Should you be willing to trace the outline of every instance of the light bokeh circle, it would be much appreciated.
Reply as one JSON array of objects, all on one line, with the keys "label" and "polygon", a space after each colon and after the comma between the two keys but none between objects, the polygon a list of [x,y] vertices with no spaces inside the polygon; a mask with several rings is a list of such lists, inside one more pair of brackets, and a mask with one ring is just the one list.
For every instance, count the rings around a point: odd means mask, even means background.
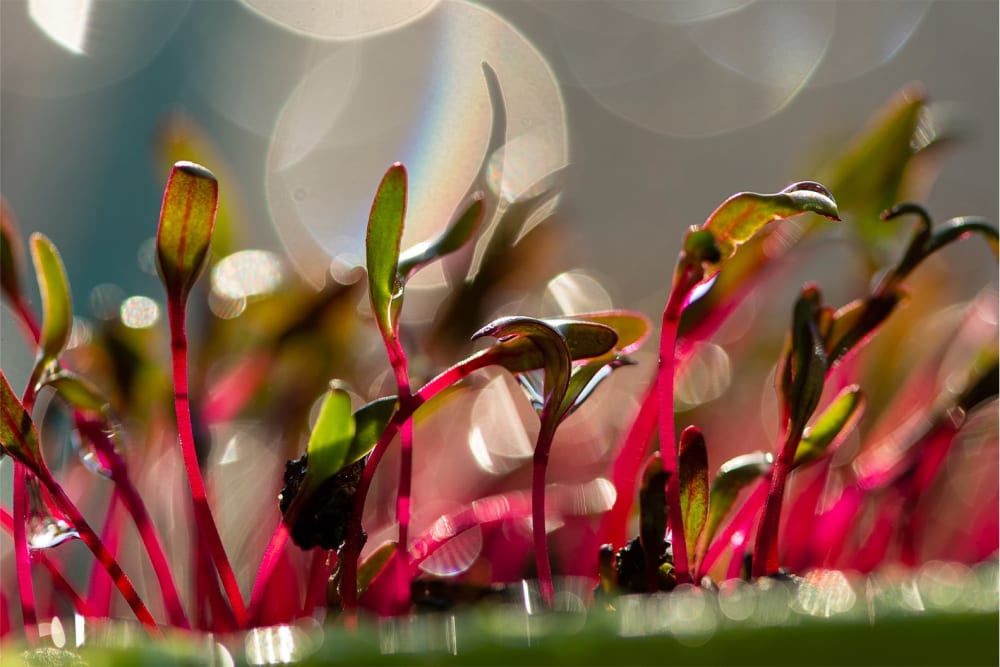
[{"label": "light bokeh circle", "polygon": [[478,173],[490,140],[491,106],[482,64],[486,61],[497,73],[506,107],[507,129],[503,166],[524,183],[533,183],[565,166],[568,160],[564,104],[553,74],[539,52],[507,22],[482,7],[463,2],[442,2],[422,19],[392,33],[344,43],[308,73],[290,97],[276,124],[268,154],[266,184],[269,207],[277,232],[301,274],[314,284],[323,283],[333,258],[346,265],[362,263],[363,241],[371,202],[382,175],[392,162],[401,161],[409,171],[409,190],[404,247],[434,236],[449,222]]}]

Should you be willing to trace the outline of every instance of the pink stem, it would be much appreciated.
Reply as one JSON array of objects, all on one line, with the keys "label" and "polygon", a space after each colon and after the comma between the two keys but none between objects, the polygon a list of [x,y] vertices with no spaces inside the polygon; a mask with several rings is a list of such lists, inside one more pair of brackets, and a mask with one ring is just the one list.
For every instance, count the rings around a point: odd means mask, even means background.
[{"label": "pink stem", "polygon": [[640,408],[623,440],[613,465],[612,480],[617,493],[615,501],[610,511],[604,514],[597,537],[600,544],[592,544],[588,551],[594,553],[601,544],[609,543],[616,549],[623,547],[627,540],[627,526],[628,518],[635,501],[635,491],[639,472],[646,455],[647,448],[656,426],[659,393],[655,378],[643,398]]},{"label": "pink stem", "polygon": [[315,609],[323,604],[326,596],[327,583],[331,573],[330,563],[334,560],[331,551],[315,548],[313,552],[309,575],[306,585],[306,593],[302,613],[304,617],[312,615]]},{"label": "pink stem", "polygon": [[802,435],[804,424],[787,432],[781,450],[772,467],[769,492],[765,501],[763,517],[759,525],[754,547],[752,577],[760,577],[777,573],[780,567],[778,545],[778,536],[781,513],[787,479],[792,469],[795,453]]},{"label": "pink stem", "polygon": [[532,527],[536,566],[542,598],[546,605],[551,605],[554,597],[554,590],[546,537],[545,518],[545,479],[550,450],[554,433],[544,426],[547,420],[543,420],[543,426],[539,433],[533,457],[532,480]]},{"label": "pink stem", "polygon": [[677,336],[681,316],[689,295],[698,282],[695,269],[685,263],[673,286],[666,306],[663,312],[659,353],[659,366],[657,376],[660,448],[664,471],[667,476],[666,493],[675,571],[677,583],[691,583],[691,578],[684,529],[680,497],[674,410],[675,357]]},{"label": "pink stem", "polygon": [[221,579],[229,600],[238,627],[243,628],[247,626],[248,616],[235,574],[228,558],[209,505],[205,487],[197,459],[191,417],[188,389],[187,356],[187,341],[185,327],[185,304],[183,300],[171,299],[168,309],[170,325],[175,407],[180,445],[190,487],[196,524],[201,538],[206,543],[213,563]]},{"label": "pink stem", "polygon": [[290,534],[286,521],[279,520],[278,525],[265,549],[261,564],[254,582],[250,600],[249,616],[251,622],[254,626],[259,622],[263,607],[266,590],[282,554],[286,547]]},{"label": "pink stem", "polygon": [[28,468],[16,460],[14,466],[13,497],[13,534],[16,574],[17,574],[19,597],[26,638],[32,644],[38,641],[37,619],[35,608],[35,597],[31,571],[31,559],[27,540],[26,527],[28,509],[27,484]]}]

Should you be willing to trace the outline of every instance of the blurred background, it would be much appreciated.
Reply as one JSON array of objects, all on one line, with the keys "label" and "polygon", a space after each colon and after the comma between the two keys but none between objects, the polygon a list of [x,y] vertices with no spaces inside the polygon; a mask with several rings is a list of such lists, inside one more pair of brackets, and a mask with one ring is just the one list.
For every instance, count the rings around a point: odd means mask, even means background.
[{"label": "blurred background", "polygon": [[[401,159],[410,171],[411,196],[406,245],[425,238],[446,223],[487,157],[503,163],[503,175],[490,185],[511,200],[558,170],[562,193],[556,220],[567,229],[559,269],[577,270],[562,292],[583,294],[580,306],[632,306],[658,318],[683,229],[700,222],[728,195],[743,190],[770,192],[807,177],[817,157],[841,146],[899,87],[921,81],[931,101],[946,104],[964,140],[950,150],[926,203],[939,220],[970,213],[998,220],[998,3],[983,1],[776,2],[747,0],[616,2],[393,0],[126,2],[100,0],[6,0],[0,4],[0,187],[24,234],[37,230],[51,236],[65,258],[79,315],[115,316],[126,297],[139,295],[163,301],[150,255],[165,176],[179,145],[195,137],[211,150],[224,190],[238,205],[239,247],[289,251],[291,269],[319,285],[333,260],[343,267],[358,261],[370,198],[386,165]],[[486,157],[490,126],[489,99],[481,67],[485,60],[497,71],[508,113],[508,145]],[[16,387],[27,378],[30,356],[4,309],[2,366]],[[968,269],[979,286],[996,268],[978,255]]]}]

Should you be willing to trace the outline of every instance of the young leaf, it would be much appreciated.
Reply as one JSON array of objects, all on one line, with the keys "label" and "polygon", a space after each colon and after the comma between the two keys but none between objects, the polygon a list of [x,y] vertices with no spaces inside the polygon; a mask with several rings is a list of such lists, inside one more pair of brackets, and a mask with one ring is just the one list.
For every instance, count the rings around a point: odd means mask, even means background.
[{"label": "young leaf", "polygon": [[213,231],[218,203],[218,183],[214,175],[204,167],[191,162],[181,161],[174,165],[167,183],[163,198],[156,240],[158,269],[170,298],[179,303],[183,303],[205,265]]},{"label": "young leaf", "polygon": [[[572,320],[590,322],[603,325],[612,328],[617,336],[617,341],[614,345],[614,349],[621,354],[629,354],[638,350],[645,341],[652,328],[649,318],[641,312],[622,310],[607,311],[577,314],[572,315]],[[568,341],[572,353],[576,344]]]},{"label": "young leaf", "polygon": [[792,467],[801,466],[816,460],[822,456],[834,443],[838,443],[849,434],[863,413],[866,398],[858,385],[852,385],[843,389],[812,425],[804,433],[796,451]]},{"label": "young leaf", "polygon": [[356,432],[354,419],[351,413],[351,401],[348,393],[332,382],[330,388],[325,396],[315,425],[310,435],[307,449],[308,463],[302,493],[307,495],[312,493],[322,482],[335,474],[344,467],[349,449]]},{"label": "young leaf", "polygon": [[[548,322],[534,318],[517,316],[500,319],[483,328],[474,335],[474,339],[484,336],[491,336],[499,339],[501,345],[518,339],[525,340],[541,357],[545,375],[544,386],[544,408],[542,412],[542,428],[554,431],[560,416],[558,411],[566,394],[570,376],[571,357],[567,342],[560,331]],[[614,333],[604,325],[586,324],[588,333],[600,329]]]},{"label": "young leaf", "polygon": [[790,431],[802,429],[817,407],[822,394],[828,363],[824,341],[817,325],[817,320],[821,311],[819,291],[814,285],[806,285],[796,303],[794,309],[790,352],[782,377],[787,378],[782,384],[782,399],[789,407]]},{"label": "young leaf", "polygon": [[583,404],[600,384],[617,368],[636,363],[627,357],[616,355],[607,355],[590,361],[581,366],[574,368],[572,372],[566,394],[560,407],[560,419],[565,419]]},{"label": "young leaf", "polygon": [[708,477],[708,459],[706,443],[700,430],[694,426],[688,426],[680,435],[678,447],[678,468],[680,495],[684,526],[684,533],[688,554],[694,554],[698,539],[705,525],[709,512],[710,495]]},{"label": "young leaf", "polygon": [[436,239],[420,243],[401,254],[398,266],[398,274],[403,282],[407,281],[413,274],[428,263],[441,258],[458,250],[474,236],[483,219],[484,207],[484,194],[476,191],[472,196],[472,200],[460,216]]},{"label": "young leaf", "polygon": [[369,291],[373,314],[384,338],[394,337],[402,296],[398,268],[407,197],[407,172],[401,163],[395,163],[388,169],[379,185],[370,213],[366,237],[366,256]]},{"label": "young leaf", "polygon": [[45,384],[53,388],[57,393],[61,397],[75,409],[102,413],[110,407],[108,401],[95,386],[85,379],[69,371],[62,369],[46,378]]},{"label": "young leaf", "polygon": [[360,564],[358,571],[358,594],[360,595],[364,593],[375,578],[379,574],[384,570],[391,557],[398,551],[398,544],[395,542],[387,542],[374,551],[371,555]]},{"label": "young leaf", "polygon": [[667,519],[666,494],[667,474],[664,470],[659,452],[654,452],[647,462],[642,475],[642,480],[639,492],[639,514],[640,524],[639,537],[648,565],[652,564],[654,568],[659,556],[663,553]]},{"label": "young leaf", "polygon": [[710,544],[722,522],[728,513],[740,491],[749,484],[770,474],[773,458],[769,452],[758,451],[730,459],[721,466],[711,486],[708,517],[705,528],[703,544]]},{"label": "young leaf", "polygon": [[44,466],[39,445],[38,434],[31,418],[13,391],[4,372],[0,369],[0,393],[0,444],[5,452],[37,474],[41,472]]},{"label": "young leaf", "polygon": [[508,335],[499,333],[526,320],[543,323],[544,327],[555,331],[563,341],[572,360],[588,359],[602,356],[614,348],[618,337],[613,329],[602,324],[572,319],[535,320],[521,317],[508,317],[495,320],[472,335],[473,340],[489,335],[504,336],[499,343],[480,353],[483,357],[477,366],[500,365],[512,373],[519,373],[545,367],[546,359],[543,349],[534,343],[532,337]]},{"label": "young leaf", "polygon": [[72,306],[66,274],[60,255],[50,240],[40,233],[33,233],[29,240],[32,259],[41,294],[43,310],[43,319],[40,343],[40,363],[56,360],[68,342],[72,326]]},{"label": "young leaf", "polygon": [[865,299],[859,299],[847,304],[836,311],[829,329],[825,335],[825,347],[830,367],[840,363],[848,354],[853,349],[870,337],[904,299],[905,295],[899,288],[891,291],[882,291]]},{"label": "young leaf", "polygon": [[349,448],[346,454],[344,465],[349,465],[359,460],[371,451],[381,436],[397,406],[398,401],[394,395],[377,399],[361,407],[354,413],[355,431]]},{"label": "young leaf", "polygon": [[707,266],[706,279],[717,272],[720,264],[733,256],[739,246],[746,242],[767,223],[796,216],[808,212],[813,212],[834,220],[839,220],[837,205],[829,191],[818,183],[807,181],[792,184],[776,194],[762,194],[746,192],[734,195],[721,204],[708,218],[701,228],[713,234],[719,259],[713,262],[715,252],[703,253],[702,259]]}]

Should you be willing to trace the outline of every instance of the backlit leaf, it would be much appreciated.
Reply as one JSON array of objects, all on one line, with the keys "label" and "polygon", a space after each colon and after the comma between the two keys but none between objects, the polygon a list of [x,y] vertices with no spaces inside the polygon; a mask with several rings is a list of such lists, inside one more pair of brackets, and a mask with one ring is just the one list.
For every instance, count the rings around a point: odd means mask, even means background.
[{"label": "backlit leaf", "polygon": [[863,392],[856,384],[843,389],[824,411],[804,433],[796,451],[792,467],[801,466],[816,460],[832,447],[841,442],[851,432],[864,411],[865,399]]},{"label": "backlit leaf", "polygon": [[396,163],[388,169],[380,183],[371,208],[366,237],[366,263],[368,275],[369,294],[373,313],[384,338],[394,337],[402,296],[402,287],[399,280],[398,268],[407,197],[407,173],[402,164]]},{"label": "backlit leaf", "polygon": [[398,550],[398,546],[396,542],[387,542],[377,549],[359,565],[357,577],[359,595],[363,594],[378,574],[383,570],[390,559]]},{"label": "backlit leaf", "polygon": [[4,372],[0,369],[0,378],[2,382],[0,388],[0,432],[0,444],[5,452],[37,474],[41,471],[44,464],[41,456],[37,431],[30,416],[14,393]]},{"label": "backlit leaf", "polygon": [[[776,194],[762,194],[746,192],[734,195],[721,204],[708,218],[699,230],[708,230],[713,234],[719,259],[714,262],[714,251],[701,257],[707,266],[706,278],[714,274],[722,263],[734,255],[738,247],[747,241],[766,224],[773,221],[790,218],[808,212],[813,212],[834,220],[839,220],[837,205],[829,191],[818,183],[806,181],[793,184]],[[697,234],[698,230],[693,230],[692,235]]]},{"label": "backlit leaf", "polygon": [[173,300],[184,302],[205,265],[213,231],[218,203],[218,183],[215,176],[207,169],[195,163],[183,161],[174,164],[164,192],[156,240],[158,269],[169,296]]},{"label": "backlit leaf", "polygon": [[[560,417],[559,410],[568,387],[571,367],[571,358],[566,339],[560,331],[548,322],[533,318],[516,316],[499,319],[479,330],[473,337],[491,336],[500,340],[500,345],[520,339],[527,341],[541,356],[545,377],[543,389],[544,407],[541,414],[542,428],[554,431]],[[616,339],[612,330],[601,325],[586,323],[584,338],[601,337],[600,330],[608,332]],[[615,343],[611,339],[608,349]]]},{"label": "backlit leaf", "polygon": [[694,426],[688,426],[680,435],[678,447],[678,477],[685,538],[688,554],[694,554],[698,539],[705,525],[709,512],[710,495],[708,477],[708,457],[706,443],[700,430]]},{"label": "backlit leaf", "polygon": [[109,406],[108,400],[103,396],[97,388],[86,379],[66,370],[61,369],[44,380],[45,384],[53,388],[60,397],[76,409],[101,413]]},{"label": "backlit leaf", "polygon": [[380,438],[396,408],[397,399],[394,395],[377,399],[359,408],[354,414],[355,432],[346,456],[344,465],[348,465],[357,461],[370,452]]},{"label": "backlit leaf", "polygon": [[347,456],[356,432],[354,418],[351,412],[351,399],[346,391],[331,382],[331,387],[325,395],[314,427],[310,435],[307,449],[308,459],[304,493],[309,494],[321,483],[341,470],[347,462]]},{"label": "backlit leaf", "polygon": [[[598,323],[572,319],[548,319],[535,321],[542,322],[561,336],[572,360],[588,359],[602,356],[614,348],[617,341],[617,334],[609,327]],[[518,336],[504,339],[498,344],[480,353],[483,358],[478,367],[492,364],[502,366],[512,373],[525,372],[544,367],[546,362],[543,350],[533,343],[529,338]],[[533,319],[512,317],[499,319],[480,329],[472,338],[475,339],[501,331],[506,326],[513,325],[513,321]]]},{"label": "backlit leaf", "polygon": [[32,234],[29,241],[32,258],[41,295],[43,312],[42,332],[40,342],[40,361],[49,361],[58,358],[69,339],[72,326],[72,306],[67,277],[60,255],[50,240],[38,232]]},{"label": "backlit leaf", "polygon": [[472,195],[472,200],[459,217],[438,237],[430,241],[423,242],[405,251],[399,258],[398,274],[404,282],[423,266],[456,251],[465,245],[475,234],[483,220],[484,206],[484,196],[482,192],[477,192]]},{"label": "backlit leaf", "polygon": [[[617,336],[617,341],[614,345],[614,349],[622,354],[630,354],[639,349],[650,333],[652,326],[648,317],[641,312],[624,310],[612,310],[610,311],[594,312],[571,315],[573,320],[590,322],[604,325],[613,329]],[[568,341],[571,349],[571,355],[574,349],[574,344]]]},{"label": "backlit leaf", "polygon": [[733,458],[722,465],[711,485],[708,520],[705,527],[703,544],[708,545],[733,505],[740,491],[749,484],[770,474],[773,458],[769,452],[758,451]]}]

